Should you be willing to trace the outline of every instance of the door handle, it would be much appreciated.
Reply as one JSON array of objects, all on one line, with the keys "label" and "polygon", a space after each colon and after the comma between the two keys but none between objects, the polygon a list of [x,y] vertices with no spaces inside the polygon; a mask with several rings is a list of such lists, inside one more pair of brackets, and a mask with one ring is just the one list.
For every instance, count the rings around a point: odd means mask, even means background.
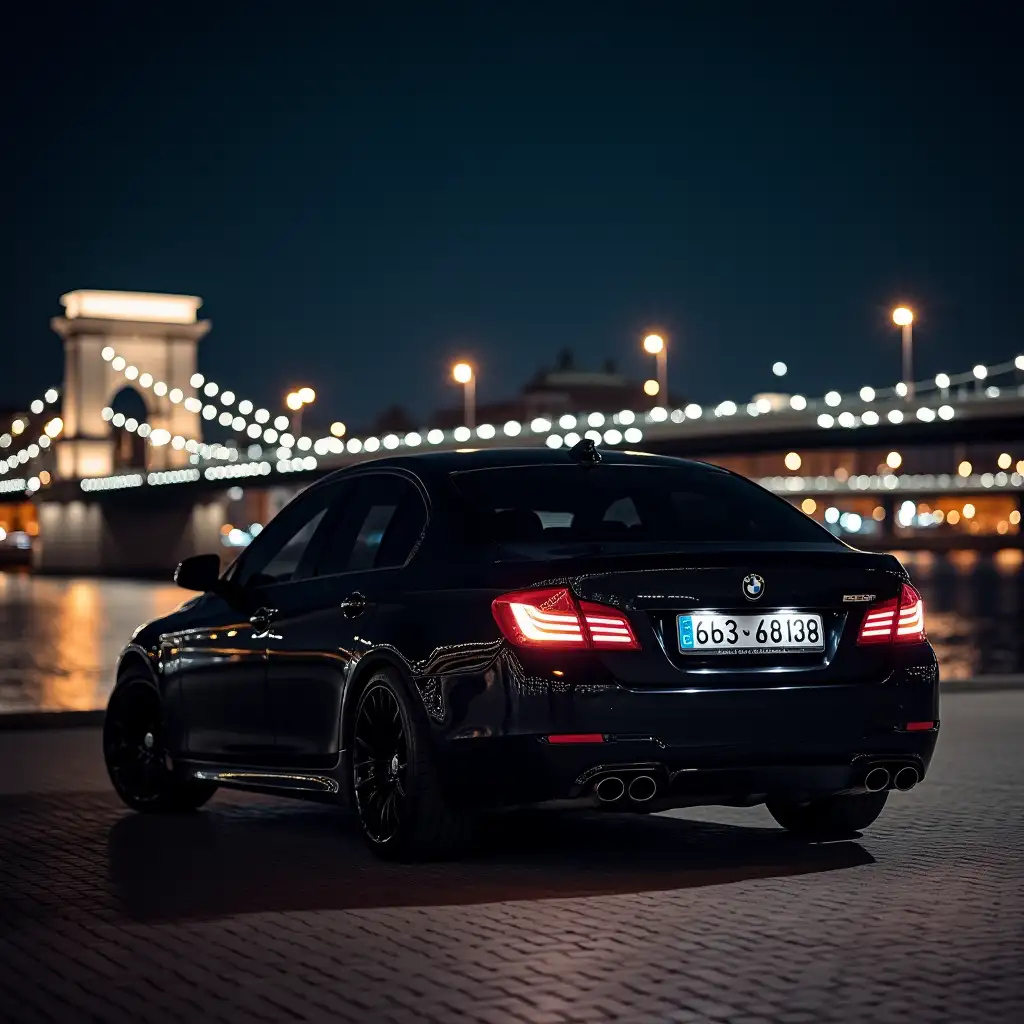
[{"label": "door handle", "polygon": [[358,592],[354,593],[342,600],[340,604],[340,608],[344,616],[348,618],[355,618],[362,614],[365,610],[367,602],[366,596]]},{"label": "door handle", "polygon": [[277,613],[277,609],[261,607],[250,617],[250,623],[259,630],[264,631],[269,629],[274,617]]}]

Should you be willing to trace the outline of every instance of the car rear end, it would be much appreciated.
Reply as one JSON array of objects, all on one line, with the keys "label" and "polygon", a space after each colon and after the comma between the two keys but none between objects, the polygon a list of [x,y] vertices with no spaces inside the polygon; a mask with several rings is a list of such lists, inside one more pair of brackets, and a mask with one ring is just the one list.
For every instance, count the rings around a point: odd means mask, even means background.
[{"label": "car rear end", "polygon": [[637,809],[708,803],[749,804],[771,799],[810,800],[826,795],[912,788],[925,775],[938,734],[938,669],[926,637],[923,604],[897,559],[847,548],[794,508],[741,478],[712,467],[665,460],[624,459],[592,466],[560,465],[456,474],[456,484],[475,524],[477,552],[491,561],[492,616],[507,644],[491,675],[508,702],[500,720],[479,731],[497,742],[470,745],[479,761],[469,784],[509,802],[579,800]]}]

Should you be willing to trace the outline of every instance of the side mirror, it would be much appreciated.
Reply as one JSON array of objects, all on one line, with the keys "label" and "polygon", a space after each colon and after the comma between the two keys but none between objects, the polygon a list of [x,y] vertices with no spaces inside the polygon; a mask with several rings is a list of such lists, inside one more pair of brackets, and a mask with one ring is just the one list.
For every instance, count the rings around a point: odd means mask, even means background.
[{"label": "side mirror", "polygon": [[187,558],[177,565],[174,575],[174,581],[178,586],[188,590],[204,592],[215,592],[220,590],[220,557],[216,554],[203,554]]}]

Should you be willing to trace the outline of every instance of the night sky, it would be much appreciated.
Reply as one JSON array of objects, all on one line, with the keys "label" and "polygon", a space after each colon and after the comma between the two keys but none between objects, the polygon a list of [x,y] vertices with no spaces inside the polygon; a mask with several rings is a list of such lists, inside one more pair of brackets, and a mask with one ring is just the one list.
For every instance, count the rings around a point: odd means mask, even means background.
[{"label": "night sky", "polygon": [[62,351],[48,324],[63,292],[80,287],[200,294],[214,329],[201,346],[200,369],[243,396],[279,407],[286,385],[316,386],[322,412],[358,425],[396,401],[425,419],[434,407],[459,401],[446,373],[454,356],[479,363],[481,401],[509,395],[563,346],[594,367],[610,357],[638,378],[654,372],[638,341],[653,326],[668,334],[673,389],[705,402],[771,388],[773,360],[790,362],[789,389],[811,394],[898,379],[899,337],[888,316],[897,300],[914,306],[918,377],[1009,358],[1024,350],[1022,189],[1024,161],[1020,35],[1005,4],[551,4],[236,3],[36,5],[5,25],[3,144],[4,274],[0,406],[27,402],[62,377]]}]

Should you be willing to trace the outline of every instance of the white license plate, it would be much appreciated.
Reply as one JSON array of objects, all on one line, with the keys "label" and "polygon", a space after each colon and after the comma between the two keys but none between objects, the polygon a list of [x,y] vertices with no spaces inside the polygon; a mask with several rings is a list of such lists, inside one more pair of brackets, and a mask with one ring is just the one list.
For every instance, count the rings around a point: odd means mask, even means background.
[{"label": "white license plate", "polygon": [[677,621],[679,650],[684,653],[703,651],[757,653],[787,650],[820,651],[824,649],[824,638],[820,614],[782,613],[754,615],[726,615],[706,613],[679,615]]}]

